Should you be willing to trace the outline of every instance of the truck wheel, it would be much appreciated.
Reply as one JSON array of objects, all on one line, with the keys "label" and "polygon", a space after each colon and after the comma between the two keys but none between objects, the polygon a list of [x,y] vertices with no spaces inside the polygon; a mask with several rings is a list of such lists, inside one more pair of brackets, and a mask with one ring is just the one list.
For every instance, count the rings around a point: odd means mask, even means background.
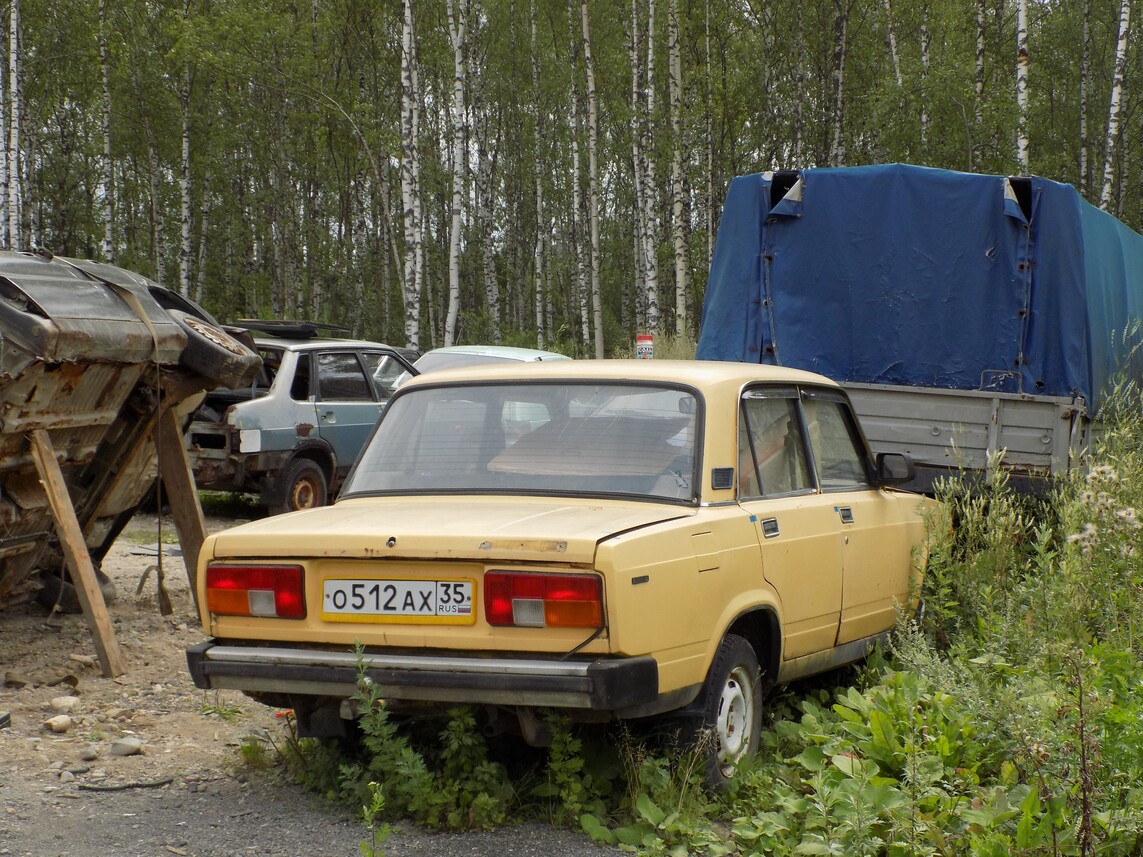
[{"label": "truck wheel", "polygon": [[186,334],[188,342],[180,358],[180,363],[203,377],[216,386],[231,388],[241,388],[250,384],[260,367],[260,359],[257,354],[219,327],[195,316],[179,310],[167,310],[170,316]]},{"label": "truck wheel", "polygon": [[282,504],[271,509],[274,514],[323,506],[328,504],[328,490],[326,477],[320,466],[308,459],[295,458],[283,470],[280,476],[283,500]]},{"label": "truck wheel", "polygon": [[738,764],[756,751],[760,738],[762,714],[762,697],[760,667],[754,650],[744,638],[728,634],[720,643],[703,689],[703,733],[698,746],[706,761],[706,777],[708,785],[717,788],[725,786],[734,774]]}]

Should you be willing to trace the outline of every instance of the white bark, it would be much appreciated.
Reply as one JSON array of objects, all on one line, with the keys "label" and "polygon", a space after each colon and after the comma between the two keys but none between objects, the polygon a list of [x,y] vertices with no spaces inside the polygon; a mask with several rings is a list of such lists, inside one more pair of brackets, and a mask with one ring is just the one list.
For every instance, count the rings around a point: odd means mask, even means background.
[{"label": "white bark", "polygon": [[687,323],[687,300],[689,288],[689,266],[686,222],[686,201],[683,170],[682,73],[678,0],[671,0],[668,15],[669,84],[670,100],[670,115],[672,134],[672,164],[671,171],[672,201],[672,221],[674,244],[675,290],[675,318],[674,331],[677,336],[685,335]]},{"label": "white bark", "polygon": [[706,156],[706,190],[705,213],[706,239],[707,252],[704,267],[708,270],[713,254],[715,224],[713,148],[713,110],[710,11],[710,0],[705,0],[705,60],[706,82],[705,128],[706,136],[705,142]]},{"label": "white bark", "polygon": [[[573,73],[570,88],[571,117],[572,193],[572,239],[575,261],[575,291],[579,306],[580,326],[580,340],[585,350],[590,344],[591,335],[588,261],[585,256],[583,220],[584,202],[582,196],[582,186],[580,143],[583,121],[579,90]],[[573,2],[568,0],[569,43],[573,69],[576,63],[576,42],[573,23],[575,18]]]},{"label": "white bark", "polygon": [[1090,163],[1090,144],[1088,124],[1088,105],[1090,81],[1090,0],[1082,0],[1081,56],[1079,70],[1079,164],[1078,184],[1081,195],[1087,197],[1091,186]]},{"label": "white bark", "polygon": [[1131,0],[1121,0],[1118,36],[1113,79],[1108,115],[1105,155],[1102,186],[1099,205],[1102,210],[1110,211],[1115,173],[1116,150],[1119,136],[1120,118],[1127,66],[1128,41],[1130,24]]},{"label": "white bark", "polygon": [[452,196],[449,238],[449,260],[448,305],[445,323],[444,342],[447,347],[455,344],[460,301],[460,256],[467,159],[465,148],[466,127],[465,92],[467,69],[466,51],[468,12],[466,0],[447,0],[448,25],[454,60],[453,93],[451,106],[452,136],[451,168],[452,172]]},{"label": "white bark", "polygon": [[419,84],[413,11],[413,0],[404,0],[401,71],[401,134],[402,148],[401,171],[401,192],[405,243],[403,273],[404,321],[406,345],[413,348],[420,348],[420,313],[422,266],[422,213],[419,185],[420,170],[419,135]]},{"label": "white bark", "polygon": [[590,235],[590,290],[593,324],[595,358],[605,357],[604,346],[603,316],[601,300],[599,182],[598,169],[598,103],[593,59],[591,49],[590,30],[587,0],[581,0],[580,6],[588,107],[587,125],[588,129],[588,216]]},{"label": "white bark", "polygon": [[115,259],[115,251],[113,227],[114,221],[114,179],[111,146],[111,120],[110,58],[107,33],[107,0],[99,0],[99,49],[102,89],[102,124],[103,146],[101,185],[104,219],[104,233],[102,245],[102,254],[104,261],[113,263]]},{"label": "white bark", "polygon": [[654,109],[653,60],[654,0],[648,1],[648,25],[646,39],[646,55],[642,53],[643,41],[638,0],[632,0],[632,26],[629,56],[632,70],[631,117],[632,157],[634,196],[635,280],[637,311],[637,325],[645,331],[654,332],[659,326],[656,211],[655,204],[655,172],[653,162],[651,123]]},{"label": "white bark", "polygon": [[1018,113],[1017,120],[1017,140],[1016,151],[1017,161],[1024,174],[1030,174],[1030,163],[1028,131],[1028,66],[1029,62],[1027,21],[1028,17],[1027,0],[1016,0],[1017,16],[1017,43],[1016,92]]},{"label": "white bark", "polygon": [[0,155],[0,249],[12,249],[11,236],[9,230],[8,208],[11,197],[8,146],[7,139],[3,137],[2,130],[7,127],[9,94],[0,84],[0,139],[3,139],[3,151]]},{"label": "white bark", "polygon": [[834,98],[832,124],[833,128],[829,160],[831,166],[838,167],[843,166],[845,161],[844,138],[844,73],[846,53],[847,15],[843,0],[834,0],[835,17],[834,30],[833,94]]},{"label": "white bark", "polygon": [[545,317],[545,252],[547,237],[547,231],[543,183],[541,171],[541,140],[543,136],[543,115],[540,104],[541,95],[536,0],[530,0],[532,97],[531,107],[533,119],[533,158],[536,231],[533,255],[533,272],[535,293],[534,306],[537,348],[543,349],[545,345],[546,328]]},{"label": "white bark", "polygon": [[903,79],[900,64],[897,42],[894,28],[891,4],[891,0],[883,0],[886,22],[886,45],[889,50],[894,72],[897,88],[903,87]]},{"label": "white bark", "polygon": [[976,31],[977,29],[974,86],[975,90],[974,115],[977,133],[983,122],[983,113],[985,86],[986,25],[987,17],[986,0],[977,0],[976,19]]},{"label": "white bark", "polygon": [[10,114],[9,119],[8,174],[9,178],[8,195],[8,220],[7,227],[9,247],[19,250],[22,245],[20,230],[22,201],[21,186],[20,132],[22,117],[20,102],[21,95],[19,82],[20,68],[19,60],[20,46],[19,0],[12,0],[10,8],[9,57],[8,69],[9,79],[9,102]]},{"label": "white bark", "polygon": [[190,167],[190,150],[191,142],[190,111],[189,107],[191,83],[189,65],[184,70],[179,91],[179,98],[181,113],[181,154],[180,163],[181,235],[179,255],[179,292],[185,295],[190,294],[191,282],[191,274],[190,270],[192,250],[191,243],[191,217],[192,209]]},{"label": "white bark", "polygon": [[929,95],[929,53],[931,36],[928,27],[928,9],[927,4],[922,7],[920,30],[921,83],[919,95],[920,103],[919,126],[922,150],[926,152],[930,122],[930,116],[928,111]]}]

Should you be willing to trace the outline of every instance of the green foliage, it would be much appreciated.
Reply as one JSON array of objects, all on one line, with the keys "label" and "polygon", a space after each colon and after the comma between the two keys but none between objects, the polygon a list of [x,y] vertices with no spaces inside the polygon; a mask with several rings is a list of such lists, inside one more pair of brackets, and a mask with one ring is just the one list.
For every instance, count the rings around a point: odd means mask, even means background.
[{"label": "green foliage", "polygon": [[928,571],[921,589],[927,608],[919,622],[903,616],[889,649],[873,653],[863,671],[838,673],[843,686],[800,686],[772,697],[773,726],[763,732],[759,755],[741,767],[725,792],[712,796],[703,789],[701,756],[626,733],[618,740],[590,741],[561,716],[545,717],[553,738],[544,769],[516,778],[536,785],[514,792],[504,766],[492,761],[470,709],[452,709],[446,726],[427,741],[397,727],[367,681],[361,683],[363,761],[345,762],[320,745],[295,740],[287,746],[301,778],[317,789],[391,817],[404,816],[431,827],[464,828],[502,823],[510,807],[578,826],[598,842],[646,855],[991,855],[1134,855],[1143,852],[1143,649],[1138,630],[1143,611],[1143,529],[1134,511],[1143,507],[1143,409],[1132,389],[1114,396],[1090,460],[1075,479],[1040,499],[1014,494],[999,466],[983,481],[952,480],[940,489],[946,505],[929,520]]}]

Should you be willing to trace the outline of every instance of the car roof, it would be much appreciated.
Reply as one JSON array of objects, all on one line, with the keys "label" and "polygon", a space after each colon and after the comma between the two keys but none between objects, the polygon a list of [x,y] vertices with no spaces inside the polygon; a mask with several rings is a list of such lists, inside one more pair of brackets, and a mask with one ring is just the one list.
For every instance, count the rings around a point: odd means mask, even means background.
[{"label": "car roof", "polygon": [[679,383],[700,388],[707,388],[727,385],[741,387],[749,383],[760,382],[838,387],[835,382],[823,376],[802,370],[761,364],[706,360],[605,359],[601,360],[572,360],[545,362],[507,362],[458,367],[423,374],[407,382],[408,387],[443,383],[503,381],[591,381],[618,382],[629,381]]},{"label": "car roof", "polygon": [[383,349],[396,353],[400,353],[400,349],[381,343],[370,341],[351,339],[327,338],[308,338],[302,339],[274,336],[254,337],[255,344],[260,348],[275,348],[294,351],[327,350],[332,348],[349,349]]},{"label": "car roof", "polygon": [[464,354],[526,362],[531,361],[566,360],[572,359],[566,355],[555,352],[537,349],[510,346],[490,345],[456,345],[433,349],[422,356],[433,354]]}]

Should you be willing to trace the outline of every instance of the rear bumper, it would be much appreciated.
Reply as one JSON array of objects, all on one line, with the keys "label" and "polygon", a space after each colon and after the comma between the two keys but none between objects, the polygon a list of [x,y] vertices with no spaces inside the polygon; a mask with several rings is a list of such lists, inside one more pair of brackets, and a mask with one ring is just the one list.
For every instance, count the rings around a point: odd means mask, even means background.
[{"label": "rear bumper", "polygon": [[[652,657],[585,660],[561,660],[542,658],[481,657],[466,655],[364,654],[361,658],[366,676],[376,684],[379,698],[448,703],[477,703],[613,711],[637,708],[653,703],[658,697],[658,666]],[[195,686],[204,689],[235,689],[244,691],[348,698],[357,692],[359,669],[357,654],[296,648],[229,645],[208,641],[187,649],[188,664]]]}]

